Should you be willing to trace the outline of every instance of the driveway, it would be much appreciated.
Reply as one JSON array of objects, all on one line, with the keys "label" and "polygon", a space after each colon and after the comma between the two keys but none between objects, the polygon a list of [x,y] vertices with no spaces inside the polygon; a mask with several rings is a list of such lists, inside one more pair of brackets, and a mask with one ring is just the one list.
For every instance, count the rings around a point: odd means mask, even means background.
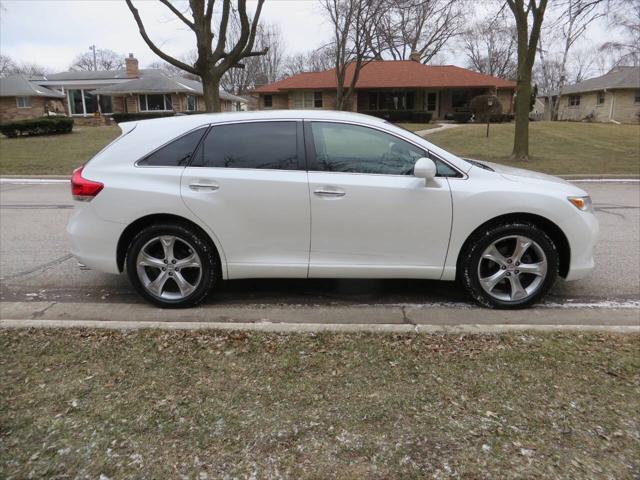
[{"label": "driveway", "polygon": [[77,318],[101,320],[130,318],[175,320],[202,319],[258,321],[271,312],[279,312],[280,321],[370,323],[418,322],[455,324],[464,323],[539,323],[547,321],[550,313],[562,310],[563,323],[612,323],[635,324],[640,313],[640,255],[638,247],[640,236],[640,185],[636,183],[583,183],[579,185],[592,194],[601,228],[601,235],[596,254],[597,268],[589,278],[574,282],[559,282],[543,305],[535,309],[507,315],[474,307],[455,283],[426,281],[333,280],[253,280],[228,282],[203,306],[189,312],[164,312],[144,304],[131,288],[125,276],[113,276],[91,271],[80,271],[68,252],[64,229],[72,209],[68,184],[38,184],[32,185],[1,183],[0,188],[0,301],[0,318]]}]

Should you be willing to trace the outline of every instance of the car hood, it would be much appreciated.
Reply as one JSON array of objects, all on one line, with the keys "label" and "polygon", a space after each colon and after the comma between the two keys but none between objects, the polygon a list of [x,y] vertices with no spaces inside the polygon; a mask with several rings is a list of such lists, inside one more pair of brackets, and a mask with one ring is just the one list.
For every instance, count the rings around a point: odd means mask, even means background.
[{"label": "car hood", "polygon": [[496,173],[500,175],[507,180],[516,182],[547,186],[556,189],[560,189],[568,194],[575,195],[587,195],[584,191],[580,189],[573,184],[561,178],[546,174],[525,169],[513,167],[501,164],[490,162],[473,160],[489,167]]}]

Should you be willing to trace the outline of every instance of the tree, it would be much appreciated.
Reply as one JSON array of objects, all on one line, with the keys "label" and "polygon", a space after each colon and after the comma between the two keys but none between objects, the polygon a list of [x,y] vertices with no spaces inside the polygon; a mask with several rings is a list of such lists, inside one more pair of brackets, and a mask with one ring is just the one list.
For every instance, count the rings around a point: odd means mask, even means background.
[{"label": "tree", "polygon": [[330,47],[323,47],[307,52],[295,54],[287,57],[284,62],[283,69],[283,75],[290,76],[305,72],[319,72],[328,70],[334,67],[335,55]]},{"label": "tree", "polygon": [[614,61],[614,66],[621,65],[640,66],[640,0],[632,0],[623,5],[627,8],[622,9],[618,8],[612,17],[611,26],[622,33],[620,40],[606,42],[601,48],[601,53],[608,53],[616,57]]},{"label": "tree", "polygon": [[420,56],[420,60],[426,64],[453,38],[462,33],[465,23],[467,0],[385,0],[384,14],[375,19],[371,44],[372,52],[376,58],[382,58],[386,55],[390,55],[394,60],[409,60],[415,52]]},{"label": "tree", "polygon": [[16,65],[12,58],[6,55],[0,54],[0,78],[5,77],[9,75],[15,71]]},{"label": "tree", "polygon": [[[147,32],[138,10],[134,6],[131,0],[125,1],[135,20],[142,38],[152,51],[166,62],[201,78],[206,112],[221,111],[219,92],[221,77],[232,68],[243,68],[242,60],[251,57],[265,55],[268,49],[257,51],[253,50],[261,12],[265,0],[257,0],[254,16],[250,20],[246,6],[247,0],[237,0],[233,6],[231,0],[222,0],[222,11],[219,19],[215,20],[217,32],[213,30],[215,0],[189,0],[190,14],[183,13],[169,0],[160,0],[171,12],[195,34],[197,58],[193,63],[184,62],[166,53],[152,41]],[[229,43],[227,32],[230,20],[236,17],[240,27],[240,34],[236,41]],[[214,48],[213,41],[217,34],[217,40]]]},{"label": "tree", "polygon": [[29,62],[17,63],[9,56],[0,54],[0,78],[16,74],[22,74],[28,76],[42,76],[50,72],[48,69],[38,64]]},{"label": "tree", "polygon": [[[552,118],[557,118],[560,95],[569,77],[568,72],[568,63],[570,59],[570,52],[575,43],[585,34],[591,24],[606,15],[606,10],[602,7],[606,4],[612,4],[613,0],[566,0],[552,4],[555,8],[556,20],[548,25],[545,37],[551,42],[561,42],[562,50],[559,60],[554,61],[557,65],[557,83],[555,91],[558,95],[555,102],[552,101]],[[547,70],[548,63],[546,57],[546,50],[540,41],[538,48],[542,69],[542,74],[546,77],[551,74]]]},{"label": "tree", "polygon": [[517,35],[515,27],[507,21],[506,17],[501,13],[493,18],[479,20],[462,35],[463,45],[467,58],[469,68],[484,74],[507,79],[516,79],[517,64],[514,57],[517,43]]},{"label": "tree", "polygon": [[372,40],[375,24],[384,13],[385,0],[322,0],[322,6],[330,21],[333,31],[333,40],[331,45],[334,55],[334,65],[337,85],[336,100],[336,110],[342,110],[348,108],[350,99],[353,95],[362,68],[373,59]]},{"label": "tree", "polygon": [[[532,72],[545,11],[547,6],[547,0],[528,0],[526,8],[524,0],[506,0],[508,6],[514,16],[517,30],[517,83],[515,107],[515,127],[514,144],[512,154],[513,160],[528,161],[529,157],[529,111],[532,88]],[[532,25],[529,29],[529,16],[532,16]]]},{"label": "tree", "polygon": [[87,52],[77,55],[70,67],[70,70],[81,71],[85,71],[104,70],[108,71],[113,70],[123,69],[125,65],[125,55],[106,49],[99,49],[95,51],[95,66],[94,63],[94,56],[93,52]]}]

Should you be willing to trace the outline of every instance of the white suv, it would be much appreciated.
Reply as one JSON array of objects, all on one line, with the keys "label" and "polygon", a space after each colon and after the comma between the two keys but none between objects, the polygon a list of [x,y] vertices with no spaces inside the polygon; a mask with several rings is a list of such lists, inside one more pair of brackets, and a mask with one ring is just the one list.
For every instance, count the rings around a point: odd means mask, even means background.
[{"label": "white suv", "polygon": [[121,123],[123,134],[74,173],[71,186],[76,208],[67,228],[73,252],[80,263],[97,270],[116,274],[126,270],[134,287],[144,298],[161,307],[185,307],[198,304],[224,279],[288,277],[293,278],[405,278],[460,280],[474,299],[486,307],[515,308],[532,304],[550,289],[558,275],[570,280],[581,278],[593,268],[593,249],[598,228],[587,193],[560,179],[519,169],[461,159],[409,132],[377,118],[356,114],[325,111],[274,111],[264,112],[207,114]]}]

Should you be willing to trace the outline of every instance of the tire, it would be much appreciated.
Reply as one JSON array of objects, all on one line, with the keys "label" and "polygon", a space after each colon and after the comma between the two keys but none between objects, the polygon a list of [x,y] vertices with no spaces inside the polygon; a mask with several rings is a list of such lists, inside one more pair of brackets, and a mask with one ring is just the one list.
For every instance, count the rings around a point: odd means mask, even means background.
[{"label": "tire", "polygon": [[182,224],[153,224],[140,231],[132,240],[127,250],[126,261],[127,274],[132,285],[141,296],[151,303],[163,308],[185,308],[194,306],[202,302],[214,288],[221,276],[217,251],[205,234],[190,226]]},{"label": "tire", "polygon": [[474,234],[469,240],[461,256],[459,267],[461,282],[474,300],[481,305],[488,308],[509,309],[525,308],[539,301],[553,286],[558,276],[559,256],[557,249],[550,237],[541,229],[534,224],[522,222],[514,222],[507,224],[490,226]]}]

